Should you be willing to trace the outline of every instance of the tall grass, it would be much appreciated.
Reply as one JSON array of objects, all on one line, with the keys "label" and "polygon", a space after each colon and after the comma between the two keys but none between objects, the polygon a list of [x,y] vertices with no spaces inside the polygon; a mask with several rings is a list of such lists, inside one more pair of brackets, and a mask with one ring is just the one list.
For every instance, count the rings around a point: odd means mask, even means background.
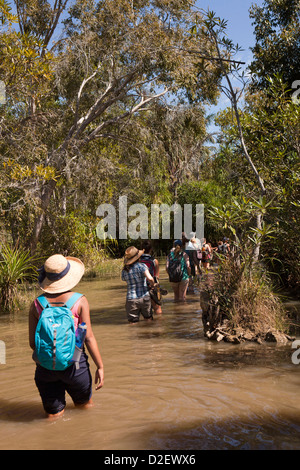
[{"label": "tall grass", "polygon": [[250,279],[243,275],[232,298],[232,309],[230,319],[232,326],[241,328],[244,330],[248,330],[256,334],[261,333],[265,333],[269,330],[275,330],[283,333],[288,331],[289,322],[281,301],[279,297],[274,293],[269,279],[266,273],[262,271],[256,271]]},{"label": "tall grass", "polygon": [[226,324],[229,330],[233,331],[240,330],[249,331],[254,334],[266,333],[269,330],[275,330],[285,333],[288,329],[289,323],[280,298],[274,293],[271,283],[265,270],[260,265],[256,265],[254,269],[249,270],[245,268],[245,264],[237,263],[235,257],[230,257],[221,261],[214,274],[210,273],[203,281],[202,290],[206,293],[208,302],[218,307],[219,314],[218,319],[221,326],[226,319]]},{"label": "tall grass", "polygon": [[95,278],[104,279],[120,276],[124,262],[124,259],[111,259],[107,258],[102,260],[93,266],[87,267],[85,274],[83,279],[87,280]]},{"label": "tall grass", "polygon": [[18,306],[18,287],[26,281],[31,281],[37,278],[37,270],[34,263],[36,261],[34,257],[31,256],[29,252],[17,247],[13,247],[7,243],[3,243],[0,248],[0,313],[15,310]]}]

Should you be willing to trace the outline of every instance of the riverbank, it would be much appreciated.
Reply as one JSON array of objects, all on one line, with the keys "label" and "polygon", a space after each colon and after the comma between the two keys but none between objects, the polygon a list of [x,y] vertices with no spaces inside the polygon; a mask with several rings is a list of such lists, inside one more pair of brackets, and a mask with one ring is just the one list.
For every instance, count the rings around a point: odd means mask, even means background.
[{"label": "riverbank", "polygon": [[90,266],[86,266],[85,273],[82,280],[88,280],[97,278],[98,279],[105,279],[120,276],[123,265],[123,258],[119,259],[103,259],[98,263]]}]

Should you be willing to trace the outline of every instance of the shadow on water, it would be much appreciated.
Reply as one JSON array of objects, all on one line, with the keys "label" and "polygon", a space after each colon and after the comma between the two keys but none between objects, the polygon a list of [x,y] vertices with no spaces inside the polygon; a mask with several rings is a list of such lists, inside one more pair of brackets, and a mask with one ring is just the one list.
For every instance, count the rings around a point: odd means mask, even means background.
[{"label": "shadow on water", "polygon": [[[184,423],[184,417],[176,423],[162,423],[152,424],[138,433],[138,439],[140,443],[144,443],[144,448],[150,450],[248,450],[289,450],[300,449],[300,412],[275,412],[267,409],[259,412],[249,412],[244,415],[234,415],[224,418],[196,419],[192,422]],[[1,398],[0,405],[0,421],[16,423],[28,423],[36,421],[47,421],[39,403],[28,403],[24,408],[24,403],[9,401]],[[118,450],[123,450],[121,445]]]},{"label": "shadow on water", "polygon": [[127,324],[127,322],[124,308],[116,307],[103,307],[105,308],[90,309],[91,320],[93,325],[118,325]]},{"label": "shadow on water", "polygon": [[275,369],[284,366],[286,370],[291,369],[295,369],[295,365],[292,364],[291,357],[293,352],[290,346],[278,346],[276,345],[266,346],[247,344],[241,345],[231,345],[227,348],[214,344],[205,350],[205,354],[200,357],[198,362],[196,358],[189,358],[191,364],[198,364],[209,369],[213,366],[216,371],[218,368],[225,369],[242,369],[246,367],[253,367],[255,368],[262,367]]},{"label": "shadow on water", "polygon": [[11,400],[7,400],[2,398],[0,400],[0,421],[8,422],[17,422],[28,423],[37,420],[41,419],[45,419],[45,414],[42,407],[40,403],[29,403],[27,401],[25,406],[24,402],[15,402]]},{"label": "shadow on water", "polygon": [[147,429],[143,435],[143,439],[148,442],[149,448],[160,450],[272,450],[294,450],[300,447],[300,414],[289,413],[271,414],[263,413],[259,416],[251,412],[251,416],[234,416],[227,418],[219,418],[204,420],[195,420],[194,423],[184,424],[175,428],[164,425]]}]

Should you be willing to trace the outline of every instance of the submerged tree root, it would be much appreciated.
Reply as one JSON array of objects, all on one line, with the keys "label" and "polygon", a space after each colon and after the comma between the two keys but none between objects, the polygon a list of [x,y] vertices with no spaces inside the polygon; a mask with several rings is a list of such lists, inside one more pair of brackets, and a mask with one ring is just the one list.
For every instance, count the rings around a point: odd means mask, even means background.
[{"label": "submerged tree root", "polygon": [[283,333],[276,330],[270,330],[266,332],[254,333],[248,330],[244,331],[240,329],[226,331],[226,327],[224,324],[222,327],[218,327],[211,331],[205,331],[205,337],[218,342],[223,341],[234,344],[239,344],[247,341],[251,342],[255,342],[259,344],[263,344],[265,342],[274,342],[282,345],[286,344],[290,341],[294,341],[295,338]]}]

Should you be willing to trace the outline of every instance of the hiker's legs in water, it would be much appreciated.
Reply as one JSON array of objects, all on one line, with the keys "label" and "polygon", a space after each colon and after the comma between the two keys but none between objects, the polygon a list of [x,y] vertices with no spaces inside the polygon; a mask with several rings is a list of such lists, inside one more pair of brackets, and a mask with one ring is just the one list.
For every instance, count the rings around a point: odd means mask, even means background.
[{"label": "hiker's legs in water", "polygon": [[127,300],[126,301],[126,311],[128,320],[131,324],[138,323],[139,321],[140,314],[142,314],[145,320],[152,320],[153,318],[151,307],[150,294],[140,298]]},{"label": "hiker's legs in water", "polygon": [[161,306],[157,304],[152,300],[151,299],[151,304],[155,314],[159,315],[162,314],[162,310]]},{"label": "hiker's legs in water", "polygon": [[126,302],[125,306],[128,322],[132,324],[140,322],[139,321],[140,312],[140,308],[139,306],[137,301],[136,303],[136,299],[127,299]]},{"label": "hiker's legs in water", "polygon": [[153,310],[152,308],[150,295],[147,295],[140,299],[141,307],[141,313],[143,316],[145,320],[153,320]]},{"label": "hiker's legs in water", "polygon": [[74,363],[64,371],[56,371],[48,370],[38,365],[37,364],[35,375],[35,381],[41,397],[44,409],[48,418],[57,418],[63,414],[66,405],[65,392],[67,392],[71,397],[76,406],[85,406],[91,404],[92,388],[92,378],[90,372],[87,355],[83,352],[80,359],[79,365],[79,369],[77,369]]},{"label": "hiker's legs in water", "polygon": [[44,410],[48,418],[56,418],[62,415],[64,411],[66,405],[65,396],[65,387],[59,378],[56,371],[50,371],[44,368],[39,365],[37,365],[35,373],[35,382],[40,394],[42,401]]},{"label": "hiker's legs in water", "polygon": [[66,370],[64,379],[67,393],[69,394],[72,399],[75,406],[84,408],[88,407],[92,405],[92,378],[88,361],[88,357],[85,352],[83,352],[80,359],[79,363],[79,367],[77,370],[75,364]]},{"label": "hiker's legs in water", "polygon": [[64,410],[62,410],[62,411],[55,414],[50,414],[46,413],[46,418],[49,419],[56,419],[60,417],[64,414]]},{"label": "hiker's legs in water", "polygon": [[179,284],[181,283],[175,282],[171,282],[172,288],[173,288],[174,296],[174,300],[175,302],[179,301]]},{"label": "hiker's legs in water", "polygon": [[179,283],[179,301],[185,301],[186,299],[186,295],[189,283],[189,279],[182,281]]},{"label": "hiker's legs in water", "polygon": [[91,398],[87,403],[81,404],[74,403],[75,407],[81,409],[86,409],[94,406],[94,404]]}]

